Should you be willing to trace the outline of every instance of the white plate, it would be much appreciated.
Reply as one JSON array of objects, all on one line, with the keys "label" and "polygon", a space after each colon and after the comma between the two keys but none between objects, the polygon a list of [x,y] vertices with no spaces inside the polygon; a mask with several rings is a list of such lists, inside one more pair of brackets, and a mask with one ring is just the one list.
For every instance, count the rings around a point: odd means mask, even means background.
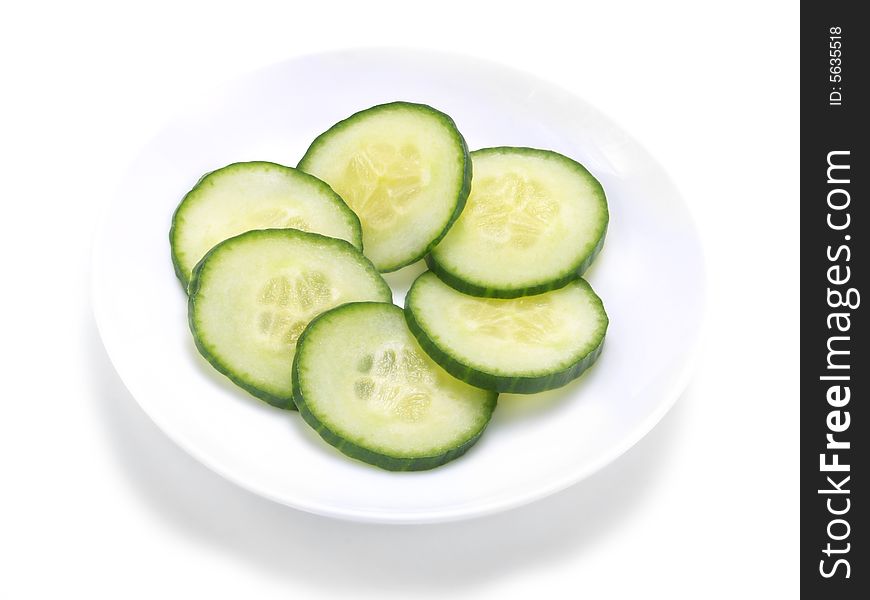
[{"label": "white plate", "polygon": [[[517,506],[570,486],[613,460],[653,428],[683,390],[698,336],[703,302],[703,264],[699,240],[686,208],[672,182],[646,151],[602,114],[569,93],[518,71],[464,57],[410,51],[365,50],[316,55],[292,60],[255,73],[209,95],[169,125],[140,153],[103,223],[95,243],[93,297],[99,330],[117,371],[146,413],[179,445],[210,468],[251,491],[305,511],[361,521],[416,523],[468,518]],[[344,457],[317,437],[296,414],[274,409],[242,392],[213,371],[196,352],[187,327],[185,296],[172,270],[168,240],[169,219],[178,201],[203,173],[236,160],[268,160],[294,166],[312,139],[334,122],[364,107],[397,99],[428,103],[452,115],[472,148],[509,144],[553,149],[581,161],[600,179],[609,197],[611,220],[605,248],[586,276],[604,300],[611,320],[604,352],[590,372],[565,388],[533,396],[504,395],[485,435],[467,455],[443,467],[422,473],[389,473]],[[399,304],[411,279],[424,268],[418,264],[388,277]]]}]

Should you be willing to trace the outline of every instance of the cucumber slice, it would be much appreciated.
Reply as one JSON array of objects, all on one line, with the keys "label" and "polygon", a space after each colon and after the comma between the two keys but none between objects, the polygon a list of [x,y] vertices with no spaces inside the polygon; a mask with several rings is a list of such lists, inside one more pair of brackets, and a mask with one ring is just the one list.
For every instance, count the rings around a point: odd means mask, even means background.
[{"label": "cucumber slice", "polygon": [[580,164],[555,152],[526,148],[499,147],[482,149],[471,153],[474,172],[473,184],[466,208],[445,237],[433,250],[427,261],[431,270],[453,287],[468,294],[487,297],[512,298],[540,293],[564,286],[586,270],[602,247],[609,218],[605,194],[599,182]]},{"label": "cucumber slice", "polygon": [[358,215],[362,224],[365,253],[381,272],[393,271],[419,260],[441,239],[463,209],[471,184],[471,165],[466,144],[451,118],[429,106],[404,102],[394,102],[363,110],[338,123],[315,139],[297,167],[327,182]]},{"label": "cucumber slice", "polygon": [[170,238],[173,264],[177,275],[186,288],[193,268],[206,253],[219,242],[249,230],[275,228],[294,228],[343,239],[362,250],[362,236],[358,218],[328,185],[314,177],[296,169],[268,162],[257,161],[232,164],[207,174],[184,196],[173,217]]},{"label": "cucumber slice", "polygon": [[277,407],[293,409],[292,364],[298,338],[310,320],[323,311],[347,302],[365,300],[390,301],[391,292],[387,284],[369,261],[349,242],[292,229],[252,230],[224,241],[208,252],[194,269],[189,292],[189,323],[198,350],[216,369],[251,394]]},{"label": "cucumber slice", "polygon": [[602,302],[585,280],[577,279],[560,289],[537,295],[514,299],[493,299],[466,295],[448,286],[430,271],[417,278],[407,295],[405,313],[409,327],[424,350],[449,373],[475,386],[500,392],[531,393],[561,387],[577,377],[593,363],[600,354],[608,323]]},{"label": "cucumber slice", "polygon": [[409,332],[400,308],[391,304],[364,302],[344,305],[321,315],[310,324],[300,339],[293,369],[296,403],[303,418],[329,443],[347,455],[388,470],[425,470],[441,465],[465,453],[478,439],[489,421],[496,404],[497,395],[468,385],[452,377],[426,355]]}]

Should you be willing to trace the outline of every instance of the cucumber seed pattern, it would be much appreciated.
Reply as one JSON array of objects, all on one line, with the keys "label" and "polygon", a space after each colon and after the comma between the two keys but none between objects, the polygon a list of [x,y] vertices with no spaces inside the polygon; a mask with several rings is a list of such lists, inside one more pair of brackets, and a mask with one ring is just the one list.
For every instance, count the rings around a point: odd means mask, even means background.
[{"label": "cucumber seed pattern", "polygon": [[304,272],[293,278],[284,276],[274,277],[268,280],[259,292],[258,301],[261,308],[257,318],[258,332],[280,347],[293,347],[308,323],[314,316],[327,308],[333,302],[333,291],[327,278],[322,272]]},{"label": "cucumber seed pattern", "polygon": [[470,333],[489,336],[502,340],[530,344],[551,338],[554,331],[558,331],[561,325],[561,320],[558,316],[558,311],[552,309],[550,298],[532,296],[510,300],[490,299],[481,298],[467,301],[459,305],[460,322],[464,322]]},{"label": "cucumber seed pattern", "polygon": [[429,173],[422,163],[420,154],[415,146],[408,144],[398,147],[384,143],[368,145],[353,156],[346,167],[343,179],[335,189],[367,226],[377,229],[387,228],[412,207],[415,196],[429,183]]},{"label": "cucumber seed pattern", "polygon": [[489,177],[479,180],[474,180],[466,211],[473,226],[489,239],[500,244],[510,244],[520,248],[526,248],[532,245],[549,226],[553,222],[559,211],[559,205],[550,197],[542,186],[515,173],[508,173],[499,177]]},{"label": "cucumber seed pattern", "polygon": [[311,231],[311,226],[299,215],[293,214],[286,209],[279,207],[271,207],[259,211],[249,216],[244,216],[245,222],[240,229],[244,232],[246,224],[252,222],[259,223],[258,228],[291,228],[303,231]]},{"label": "cucumber seed pattern", "polygon": [[392,418],[397,417],[409,422],[418,421],[424,417],[431,403],[431,386],[435,385],[435,378],[422,356],[412,349],[406,347],[392,348],[388,347],[380,350],[373,355],[367,355],[360,360],[356,369],[361,375],[354,384],[355,395],[373,412]]}]

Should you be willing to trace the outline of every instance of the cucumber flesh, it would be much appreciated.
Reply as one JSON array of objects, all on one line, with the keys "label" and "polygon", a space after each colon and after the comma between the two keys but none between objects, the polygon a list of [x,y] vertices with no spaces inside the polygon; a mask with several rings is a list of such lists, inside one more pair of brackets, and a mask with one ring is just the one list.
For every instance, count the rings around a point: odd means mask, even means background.
[{"label": "cucumber flesh", "polygon": [[428,106],[403,102],[394,102],[361,111],[338,123],[316,138],[297,167],[327,182],[359,216],[362,226],[365,253],[381,272],[392,271],[419,260],[440,240],[463,209],[470,188],[471,166],[465,141],[450,117]]},{"label": "cucumber flesh", "polygon": [[609,217],[605,195],[600,183],[580,164],[555,152],[526,148],[503,147],[482,149],[471,153],[475,177],[465,210],[444,238],[433,250],[428,261],[430,268],[454,288],[469,294],[488,297],[511,298],[540,293],[563,286],[584,272],[602,247]]},{"label": "cucumber flesh", "polygon": [[391,292],[387,284],[366,258],[348,242],[292,229],[253,230],[222,242],[209,252],[195,268],[190,286],[189,321],[198,350],[215,368],[251,394],[281,408],[293,408],[292,364],[298,338],[310,320],[322,312],[346,302],[367,300],[386,301],[391,300]]},{"label": "cucumber flesh", "polygon": [[206,253],[219,242],[249,230],[276,228],[293,228],[343,239],[362,250],[361,228],[357,217],[327,184],[308,174],[293,168],[267,162],[246,162],[232,164],[205,175],[182,200],[173,217],[170,235],[173,263],[178,277],[186,288],[193,268]]},{"label": "cucumber flesh", "polygon": [[451,288],[429,271],[415,281],[406,299],[405,315],[411,330],[424,350],[449,373],[473,385],[501,392],[532,393],[562,386],[577,377],[595,361],[600,353],[609,320],[601,301],[586,281],[578,279],[560,289],[537,295],[514,299],[499,299],[470,296]]},{"label": "cucumber flesh", "polygon": [[303,418],[328,442],[347,455],[389,470],[421,470],[436,467],[461,455],[477,441],[489,421],[496,402],[496,394],[475,388],[452,377],[425,354],[407,328],[401,309],[390,303],[349,303],[323,314],[311,323],[300,339],[293,370],[296,404]]}]

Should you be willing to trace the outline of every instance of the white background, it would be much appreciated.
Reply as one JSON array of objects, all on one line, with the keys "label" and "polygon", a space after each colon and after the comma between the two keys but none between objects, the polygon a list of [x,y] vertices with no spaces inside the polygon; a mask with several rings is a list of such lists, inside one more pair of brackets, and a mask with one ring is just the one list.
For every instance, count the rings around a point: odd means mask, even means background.
[{"label": "white background", "polygon": [[[0,396],[0,592],[2,598],[507,598],[789,598],[797,596],[798,520],[798,107],[798,3],[737,1],[715,6],[697,2],[381,2],[148,2],[137,6],[86,1],[16,4],[0,16],[0,257],[0,354],[4,384]],[[484,519],[436,526],[398,527],[353,524],[307,515],[260,499],[222,480],[177,449],[143,414],[114,373],[95,331],[88,292],[90,246],[94,227],[126,165],[184,98],[249,70],[304,53],[347,47],[396,45],[456,51],[516,66],[568,88],[608,114],[645,145],[671,174],[690,205],[705,243],[710,295],[703,356],[689,389],[656,429],[609,468],[563,493],[523,508]]]}]

